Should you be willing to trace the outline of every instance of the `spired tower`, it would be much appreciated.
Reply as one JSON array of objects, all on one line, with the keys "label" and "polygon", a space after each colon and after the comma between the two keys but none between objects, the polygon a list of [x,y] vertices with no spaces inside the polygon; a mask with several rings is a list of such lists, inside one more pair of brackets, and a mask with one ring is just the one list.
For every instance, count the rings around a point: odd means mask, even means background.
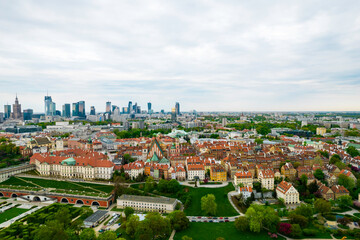
[{"label": "spired tower", "polygon": [[22,117],[21,108],[21,104],[19,104],[19,102],[16,94],[15,104],[13,104],[13,113],[12,115],[13,119],[21,119]]}]

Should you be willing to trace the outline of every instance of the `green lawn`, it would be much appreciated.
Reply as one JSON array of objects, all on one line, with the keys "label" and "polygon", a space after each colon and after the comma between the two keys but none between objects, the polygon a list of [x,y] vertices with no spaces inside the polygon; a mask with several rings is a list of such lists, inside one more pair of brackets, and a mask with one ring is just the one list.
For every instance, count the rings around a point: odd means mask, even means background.
[{"label": "green lawn", "polygon": [[226,187],[216,188],[195,188],[189,187],[189,192],[192,196],[192,200],[190,205],[184,212],[189,216],[203,216],[205,215],[201,208],[201,197],[202,197],[208,194],[214,194],[216,199],[217,207],[217,212],[216,216],[235,216],[239,214],[236,211],[232,206],[228,200],[227,193],[234,190],[233,184],[229,183]]},{"label": "green lawn", "polygon": [[0,213],[0,223],[6,222],[7,221],[29,210],[30,209],[23,209],[15,207],[5,211],[4,213]]},{"label": "green lawn", "polygon": [[[22,177],[19,179],[14,177],[12,177],[0,184],[7,185],[27,186],[34,187],[39,187],[36,185],[38,185],[44,188],[51,188],[69,190],[73,190],[87,192],[94,192],[98,193],[100,191],[96,191],[99,190],[108,193],[112,191],[114,187],[110,185],[106,185],[86,183],[82,182],[79,183],[75,182],[75,183],[68,181],[62,181],[34,178],[28,178]],[[29,182],[22,181],[21,179],[25,180]]]},{"label": "green lawn", "polygon": [[[182,237],[186,235],[193,238],[195,240],[214,240],[219,237],[223,237],[226,240],[238,239],[245,240],[247,239],[252,240],[256,239],[257,240],[266,240],[270,239],[267,232],[254,233],[250,232],[241,232],[237,231],[235,227],[233,222],[225,223],[203,223],[191,222],[189,228],[185,230],[180,232],[176,232],[174,240],[181,240]],[[278,235],[278,240],[283,238]]]},{"label": "green lawn", "polygon": [[[191,204],[184,212],[189,216],[205,216],[204,212],[201,209],[201,197],[210,194],[214,194],[216,199],[217,207],[217,212],[216,216],[234,216],[239,215],[235,209],[232,206],[228,199],[227,194],[229,192],[235,190],[234,186],[230,183],[226,187],[214,188],[205,188],[199,187],[197,188],[185,186],[181,186],[183,189],[186,188],[190,191],[188,192],[192,197]],[[156,192],[156,194],[174,198],[176,198],[176,194],[165,194]],[[134,184],[130,186],[135,189],[141,189],[138,187],[142,184]]]}]

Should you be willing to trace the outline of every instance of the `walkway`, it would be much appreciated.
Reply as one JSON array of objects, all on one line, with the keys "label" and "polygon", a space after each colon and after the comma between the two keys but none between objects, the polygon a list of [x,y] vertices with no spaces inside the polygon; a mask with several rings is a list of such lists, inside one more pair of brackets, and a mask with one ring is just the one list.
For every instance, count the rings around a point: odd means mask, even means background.
[{"label": "walkway", "polygon": [[[223,182],[220,184],[205,184],[201,185],[198,183],[197,182],[197,187],[200,188],[218,188],[225,187],[227,186],[229,182]],[[179,181],[180,185],[192,187],[195,187],[195,184],[190,184],[189,181],[186,181],[184,182],[180,182]],[[190,182],[194,182],[192,181],[190,181]]]},{"label": "walkway", "polygon": [[173,240],[174,236],[175,236],[176,230],[173,230],[170,237],[169,236],[169,240]]},{"label": "walkway", "polygon": [[236,207],[231,198],[233,195],[237,195],[238,193],[235,191],[230,191],[232,192],[228,192],[228,199],[232,206],[240,215],[240,216],[244,216],[246,214],[241,213],[237,207]]}]

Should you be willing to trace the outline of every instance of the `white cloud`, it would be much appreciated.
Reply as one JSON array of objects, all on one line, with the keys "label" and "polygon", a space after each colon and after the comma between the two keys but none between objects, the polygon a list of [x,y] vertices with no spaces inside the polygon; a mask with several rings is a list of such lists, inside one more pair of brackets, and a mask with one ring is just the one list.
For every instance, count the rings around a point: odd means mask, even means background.
[{"label": "white cloud", "polygon": [[4,1],[0,3],[0,105],[12,102],[17,91],[24,108],[32,108],[36,111],[43,111],[43,96],[48,89],[59,109],[63,103],[85,100],[87,108],[94,104],[99,112],[105,109],[105,101],[110,100],[116,105],[125,106],[129,100],[137,101],[145,108],[146,101],[152,101],[156,110],[164,109],[169,110],[175,101],[180,101],[184,110],[196,109],[200,111],[217,110],[221,111],[282,110],[358,110],[360,83],[360,29],[358,12],[360,1],[324,1],[320,2],[306,1],[251,1],[242,3],[238,1],[91,1],[68,1],[56,2],[39,1]]}]

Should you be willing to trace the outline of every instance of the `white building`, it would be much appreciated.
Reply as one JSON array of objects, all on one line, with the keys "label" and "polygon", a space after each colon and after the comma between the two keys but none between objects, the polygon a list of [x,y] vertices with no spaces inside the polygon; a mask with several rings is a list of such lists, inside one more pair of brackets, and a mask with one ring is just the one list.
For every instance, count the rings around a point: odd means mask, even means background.
[{"label": "white building", "polygon": [[253,191],[251,187],[239,187],[238,190],[239,194],[242,194],[244,198],[245,199],[249,198],[249,196],[250,198]]},{"label": "white building", "polygon": [[271,170],[263,170],[259,172],[258,177],[261,183],[263,189],[264,188],[265,188],[269,190],[273,190],[274,188],[274,172]]},{"label": "white building", "polygon": [[138,177],[139,175],[144,174],[144,162],[140,161],[136,161],[131,163],[123,165],[124,171],[126,173],[130,176],[131,179],[134,179]]},{"label": "white building", "polygon": [[133,208],[136,211],[142,211],[146,212],[153,211],[151,212],[169,213],[175,210],[176,204],[177,204],[177,200],[173,198],[157,197],[139,196],[122,194],[117,200],[117,208],[122,209],[129,207]]},{"label": "white building", "polygon": [[300,203],[299,197],[299,193],[298,192],[292,184],[285,181],[283,181],[276,187],[277,198],[281,198],[284,199],[285,204],[296,204]]},{"label": "white building", "polygon": [[204,165],[200,164],[188,164],[187,167],[188,180],[194,180],[196,176],[197,177],[201,180],[204,180],[205,178],[205,170]]}]

